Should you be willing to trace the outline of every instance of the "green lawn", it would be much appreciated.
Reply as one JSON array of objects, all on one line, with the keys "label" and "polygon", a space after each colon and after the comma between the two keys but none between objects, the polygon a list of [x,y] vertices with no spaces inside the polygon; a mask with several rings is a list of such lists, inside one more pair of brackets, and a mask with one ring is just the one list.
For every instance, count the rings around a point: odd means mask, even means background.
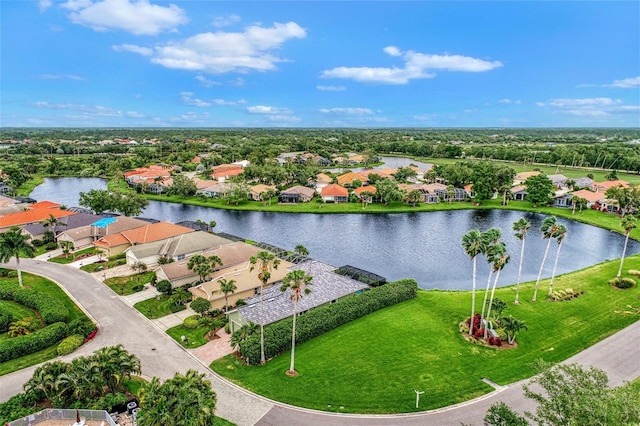
[{"label": "green lawn", "polygon": [[[177,342],[186,348],[195,348],[205,344],[209,341],[204,336],[212,329],[209,327],[200,327],[193,329],[187,329],[182,324],[171,328],[166,331],[168,335],[172,337]],[[185,336],[187,340],[182,341],[182,336]]]},{"label": "green lawn", "polygon": [[170,301],[168,296],[164,294],[159,295],[159,296],[144,300],[135,304],[134,308],[150,319],[156,319],[168,315],[172,313],[170,307],[174,302]]},{"label": "green lawn", "polygon": [[129,276],[117,277],[108,278],[104,283],[119,295],[129,295],[141,290],[135,290],[134,287],[147,284],[151,281],[154,273],[153,271],[149,271]]},{"label": "green lawn", "polygon": [[[32,324],[36,322],[43,326],[42,321],[38,317],[35,312],[35,311],[25,306],[19,304],[15,302],[6,300],[0,300],[0,311],[5,312],[11,313],[14,321],[27,319]],[[10,338],[8,332],[0,333],[0,341]]]},{"label": "green lawn", "polygon": [[[466,342],[458,330],[458,324],[470,315],[471,295],[469,291],[420,291],[417,299],[371,314],[303,344],[296,348],[296,369],[300,374],[293,379],[283,374],[289,367],[290,354],[286,353],[271,360],[264,366],[243,366],[236,357],[228,356],[212,363],[212,369],[244,387],[272,399],[303,407],[339,412],[362,413],[398,413],[415,411],[415,389],[427,392],[421,400],[420,411],[458,403],[491,391],[490,387],[480,380],[484,377],[503,385],[534,375],[530,362],[541,358],[554,363],[565,359],[639,319],[637,315],[615,313],[629,305],[640,306],[638,286],[624,291],[611,288],[607,281],[616,274],[619,262],[611,261],[556,278],[555,289],[571,288],[585,292],[580,298],[564,302],[548,302],[544,300],[549,280],[541,282],[538,303],[529,302],[533,292],[533,283],[527,283],[521,290],[521,306],[510,304],[506,313],[525,321],[529,328],[518,336],[519,348],[501,350],[476,346]],[[509,287],[496,290],[496,296],[510,302],[514,300],[515,288]],[[640,255],[626,259],[625,269],[640,269]]]},{"label": "green lawn", "polygon": [[[66,294],[61,288],[54,283],[42,277],[23,272],[23,282],[25,287],[29,287],[39,292],[48,294],[63,302],[69,311],[69,322],[82,318],[87,318],[84,313]],[[53,345],[47,349],[0,364],[0,375],[8,374],[26,367],[50,360],[57,356],[56,349],[57,345]],[[1,277],[0,283],[8,283],[17,286],[17,278],[7,278]],[[18,305],[22,312],[26,309],[34,315],[33,311],[25,307]],[[14,303],[12,302],[0,301],[0,303]]]},{"label": "green lawn", "polygon": [[85,249],[66,255],[62,254],[56,257],[49,259],[50,262],[61,264],[69,264],[77,260],[79,260],[89,255],[93,255],[97,254],[97,250],[93,247]]}]

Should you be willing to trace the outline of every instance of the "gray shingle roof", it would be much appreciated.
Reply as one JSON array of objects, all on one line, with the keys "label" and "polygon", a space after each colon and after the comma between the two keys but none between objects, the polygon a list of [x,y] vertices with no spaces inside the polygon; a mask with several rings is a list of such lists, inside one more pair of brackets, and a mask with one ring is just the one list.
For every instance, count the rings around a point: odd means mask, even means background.
[{"label": "gray shingle roof", "polygon": [[[310,287],[311,293],[302,297],[298,303],[297,312],[303,312],[361,290],[367,289],[368,286],[360,282],[333,272],[336,268],[330,265],[312,260],[297,264],[292,270],[301,269],[314,278]],[[266,325],[293,315],[293,303],[290,299],[291,289],[282,292],[278,283],[264,290],[264,324]],[[246,305],[237,309],[245,320],[260,324],[260,296],[245,299]]]}]

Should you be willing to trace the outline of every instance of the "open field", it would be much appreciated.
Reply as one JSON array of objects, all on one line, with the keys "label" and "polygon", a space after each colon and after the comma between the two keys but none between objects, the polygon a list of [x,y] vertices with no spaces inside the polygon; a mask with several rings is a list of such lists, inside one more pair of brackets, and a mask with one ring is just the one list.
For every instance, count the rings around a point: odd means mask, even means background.
[{"label": "open field", "polygon": [[[556,278],[554,289],[570,288],[586,292],[576,299],[564,302],[549,302],[544,300],[549,281],[541,281],[538,302],[532,303],[533,283],[527,283],[521,290],[521,306],[512,305],[516,287],[496,289],[496,296],[510,303],[505,313],[525,321],[529,329],[518,334],[518,348],[502,350],[476,346],[466,342],[460,334],[458,324],[470,314],[471,292],[420,291],[416,299],[369,315],[296,347],[296,369],[300,374],[293,379],[283,374],[289,367],[289,353],[285,353],[268,362],[265,366],[245,366],[235,357],[229,356],[214,362],[211,367],[220,374],[244,387],[275,400],[310,408],[349,413],[395,413],[416,411],[414,389],[426,391],[420,410],[442,407],[473,398],[492,390],[481,379],[486,378],[503,385],[531,376],[535,373],[531,363],[538,359],[554,362],[562,361],[639,319],[638,315],[621,313],[630,305],[640,306],[640,290],[638,286],[624,291],[609,287],[608,280],[616,274],[620,262],[611,261]],[[626,259],[625,269],[640,269],[640,255]]]}]

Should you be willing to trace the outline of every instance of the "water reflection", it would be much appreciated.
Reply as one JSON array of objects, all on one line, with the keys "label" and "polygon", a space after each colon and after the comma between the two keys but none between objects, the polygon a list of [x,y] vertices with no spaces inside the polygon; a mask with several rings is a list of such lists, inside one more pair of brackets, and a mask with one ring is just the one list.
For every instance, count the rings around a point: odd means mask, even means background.
[{"label": "water reflection", "polygon": [[[142,215],[172,222],[201,219],[207,223],[214,219],[217,223],[216,231],[224,232],[290,249],[299,244],[306,246],[313,257],[336,266],[347,264],[371,271],[392,280],[410,277],[416,279],[422,288],[467,289],[471,286],[472,263],[464,253],[460,244],[462,236],[471,229],[487,230],[492,227],[500,228],[512,260],[502,271],[499,285],[512,284],[516,281],[521,242],[513,236],[512,223],[524,216],[531,224],[526,245],[523,281],[532,280],[536,278],[547,241],[542,239],[539,229],[545,215],[503,210],[472,210],[423,213],[374,215],[338,214],[325,215],[228,211],[202,207],[152,201]],[[558,274],[574,271],[609,259],[620,258],[624,242],[622,235],[580,223],[559,219],[568,229],[558,265]],[[50,200],[70,206],[78,205],[79,192],[107,188],[104,180],[89,178],[65,178],[61,179],[46,179],[44,184],[34,189],[31,196],[38,200]],[[543,276],[550,276],[557,247],[553,241]],[[478,261],[478,276],[486,276],[488,265],[481,256]],[[640,243],[630,240],[628,255],[640,252]]]}]

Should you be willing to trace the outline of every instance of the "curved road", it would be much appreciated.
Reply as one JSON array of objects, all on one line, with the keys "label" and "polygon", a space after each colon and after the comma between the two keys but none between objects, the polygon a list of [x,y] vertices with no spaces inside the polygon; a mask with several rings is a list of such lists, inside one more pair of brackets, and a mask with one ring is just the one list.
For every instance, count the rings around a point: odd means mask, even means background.
[{"label": "curved road", "polygon": [[[206,375],[218,397],[217,414],[239,425],[386,425],[442,425],[481,424],[487,409],[495,402],[504,401],[519,412],[535,409],[534,405],[522,395],[522,385],[525,381],[498,388],[492,393],[468,402],[432,411],[405,415],[350,415],[334,414],[298,408],[275,402],[249,392],[219,377],[190,354],[102,283],[89,274],[71,267],[36,260],[22,259],[21,264],[24,271],[44,276],[59,284],[99,325],[99,332],[95,339],[63,359],[69,360],[80,355],[90,354],[99,347],[121,344],[131,353],[137,354],[141,361],[143,375],[170,378],[174,373],[194,369]],[[617,385],[640,376],[640,320],[632,325],[571,358],[566,362],[576,362],[586,366],[594,366],[605,370],[609,376],[611,385]],[[0,384],[0,402],[23,390],[22,385],[31,377],[35,366],[2,377]]]}]

